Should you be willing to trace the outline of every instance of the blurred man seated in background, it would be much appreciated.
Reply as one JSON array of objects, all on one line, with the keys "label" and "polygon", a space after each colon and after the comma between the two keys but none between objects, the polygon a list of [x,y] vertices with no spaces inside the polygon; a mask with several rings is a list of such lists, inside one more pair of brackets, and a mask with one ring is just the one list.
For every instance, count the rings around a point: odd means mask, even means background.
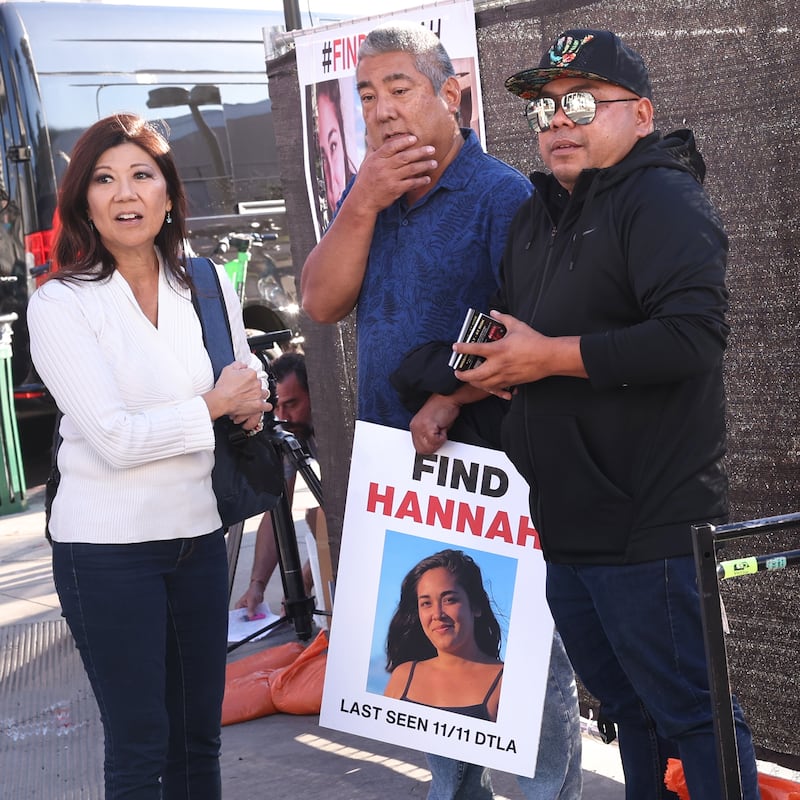
[{"label": "blurred man seated in background", "polygon": [[[317,451],[313,428],[307,374],[304,356],[296,351],[282,354],[269,366],[276,380],[277,400],[274,413],[282,428],[296,437],[307,454],[316,459]],[[257,529],[251,577],[247,590],[236,602],[236,608],[246,607],[248,616],[254,616],[258,605],[263,602],[265,589],[278,563],[278,554],[271,515],[268,511],[263,516]],[[288,458],[284,457],[284,473],[288,502],[292,504],[298,467]],[[303,580],[307,595],[311,593],[313,586],[310,564],[307,560],[303,566]],[[314,534],[313,520],[316,514],[316,507],[306,511],[306,520]]]}]

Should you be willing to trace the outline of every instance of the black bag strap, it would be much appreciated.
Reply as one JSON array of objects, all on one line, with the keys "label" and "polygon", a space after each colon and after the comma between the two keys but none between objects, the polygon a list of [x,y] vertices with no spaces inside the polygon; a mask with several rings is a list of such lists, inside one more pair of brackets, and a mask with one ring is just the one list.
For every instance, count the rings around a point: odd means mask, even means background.
[{"label": "black bag strap", "polygon": [[50,469],[45,484],[44,504],[45,508],[45,537],[52,546],[52,539],[49,528],[49,524],[52,510],[52,505],[56,495],[60,482],[60,471],[58,467],[58,453],[62,443],[63,439],[60,433],[60,425],[63,414],[57,407],[54,417],[54,426],[51,445],[51,458]]},{"label": "black bag strap", "polygon": [[215,382],[224,368],[235,360],[234,356],[230,324],[216,268],[209,258],[188,258],[187,263],[187,271],[193,283],[192,301],[201,323],[204,343],[211,360]]}]

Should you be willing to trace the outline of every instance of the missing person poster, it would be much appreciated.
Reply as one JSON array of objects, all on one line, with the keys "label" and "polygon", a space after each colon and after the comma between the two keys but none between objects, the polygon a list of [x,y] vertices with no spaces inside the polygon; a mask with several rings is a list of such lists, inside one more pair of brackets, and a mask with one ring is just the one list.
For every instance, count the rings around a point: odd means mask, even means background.
[{"label": "missing person poster", "polygon": [[553,631],[545,596],[545,568],[537,533],[528,515],[528,487],[502,452],[450,442],[434,455],[416,454],[409,432],[360,421],[356,423],[320,725],[530,777],[534,775]]},{"label": "missing person poster", "polygon": [[471,0],[458,0],[375,16],[294,32],[298,74],[301,92],[306,182],[316,233],[318,239],[329,223],[345,188],[356,172],[371,144],[367,142],[356,81],[357,54],[361,43],[372,29],[390,20],[405,20],[427,26],[438,35],[450,57],[461,88],[460,118],[462,127],[472,127],[483,143],[483,121],[473,4]]}]

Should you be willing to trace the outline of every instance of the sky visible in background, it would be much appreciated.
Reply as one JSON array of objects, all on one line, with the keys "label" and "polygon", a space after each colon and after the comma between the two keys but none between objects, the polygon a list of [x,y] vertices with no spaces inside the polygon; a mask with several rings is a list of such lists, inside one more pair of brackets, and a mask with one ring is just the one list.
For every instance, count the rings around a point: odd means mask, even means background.
[{"label": "sky visible in background", "polygon": [[[378,3],[373,0],[297,0],[303,28],[312,27],[312,17],[315,25],[323,24],[344,16],[359,17],[418,7],[426,3],[413,0],[382,0]],[[284,11],[283,0],[98,0],[105,3],[121,4],[237,8],[244,8],[269,11]]]},{"label": "sky visible in background", "polygon": [[[414,8],[424,4],[421,0],[381,0],[377,3],[373,0],[297,0],[304,27],[308,24],[309,13],[315,17],[334,16],[340,14],[345,14],[355,16],[364,16],[373,15],[410,8]],[[247,0],[234,0],[235,5],[242,3],[255,8],[264,8],[266,4],[277,10],[283,10],[283,4],[281,0],[256,0],[252,3]],[[202,4],[216,5],[220,3],[211,0],[202,0]]]}]

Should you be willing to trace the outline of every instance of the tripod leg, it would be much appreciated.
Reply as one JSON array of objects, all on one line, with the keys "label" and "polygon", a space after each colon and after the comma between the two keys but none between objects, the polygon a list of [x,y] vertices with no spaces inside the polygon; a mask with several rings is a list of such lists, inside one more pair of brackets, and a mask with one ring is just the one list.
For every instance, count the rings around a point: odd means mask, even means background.
[{"label": "tripod leg", "polygon": [[243,530],[244,522],[240,522],[230,527],[227,532],[226,539],[226,545],[228,561],[228,591],[229,603],[232,594],[240,549]]},{"label": "tripod leg", "polygon": [[287,494],[285,491],[280,498],[277,505],[271,512],[277,548],[279,565],[284,593],[285,616],[293,622],[297,636],[302,640],[310,639],[312,632],[312,621],[315,599],[306,595],[303,581],[302,570],[295,529]]}]

